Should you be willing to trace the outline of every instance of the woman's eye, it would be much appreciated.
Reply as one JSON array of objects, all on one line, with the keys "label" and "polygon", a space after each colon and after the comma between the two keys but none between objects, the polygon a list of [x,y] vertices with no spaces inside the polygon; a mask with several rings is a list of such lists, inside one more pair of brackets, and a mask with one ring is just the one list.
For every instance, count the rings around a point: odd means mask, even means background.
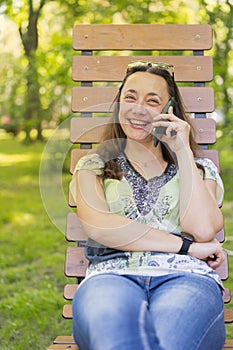
[{"label": "woman's eye", "polygon": [[154,105],[159,105],[159,101],[155,99],[150,99],[146,102],[149,104]]},{"label": "woman's eye", "polygon": [[126,95],[124,98],[125,102],[126,101],[132,102],[131,101],[133,102],[137,99],[132,95]]}]

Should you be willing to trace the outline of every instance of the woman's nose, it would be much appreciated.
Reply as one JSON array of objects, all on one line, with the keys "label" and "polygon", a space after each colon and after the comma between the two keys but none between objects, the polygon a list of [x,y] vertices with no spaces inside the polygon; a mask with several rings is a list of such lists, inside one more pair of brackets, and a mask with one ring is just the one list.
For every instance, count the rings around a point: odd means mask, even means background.
[{"label": "woman's nose", "polygon": [[145,106],[141,103],[135,103],[133,106],[133,113],[142,115],[146,114],[146,110]]}]

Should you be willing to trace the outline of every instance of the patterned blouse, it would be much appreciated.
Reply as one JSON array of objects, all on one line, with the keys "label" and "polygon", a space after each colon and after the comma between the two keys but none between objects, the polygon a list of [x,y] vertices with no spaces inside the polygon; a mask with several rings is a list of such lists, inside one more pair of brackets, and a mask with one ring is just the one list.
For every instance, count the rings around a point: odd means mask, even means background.
[{"label": "patterned blouse", "polygon": [[[179,216],[179,169],[173,164],[169,165],[162,175],[147,180],[140,175],[129,162],[124,154],[118,156],[117,160],[121,166],[124,175],[122,180],[110,179],[103,180],[103,187],[107,203],[110,211],[129,218],[157,229],[164,230],[173,234],[179,234],[181,231]],[[170,273],[183,272],[197,273],[209,276],[215,279],[218,284],[222,285],[221,281],[218,275],[207,263],[189,255],[183,255],[171,253],[151,252],[145,252],[124,252],[124,258],[118,257],[95,263],[91,262],[88,267],[87,273],[87,277],[100,273],[130,274],[156,276]],[[196,158],[195,161],[203,166],[205,170],[205,179],[212,179],[217,182],[217,203],[221,204],[223,197],[223,184],[216,167],[211,160],[204,158]],[[101,174],[104,166],[104,162],[100,156],[96,154],[90,154],[80,159],[75,168],[74,175],[77,170],[86,169],[94,171],[97,176]],[[76,198],[76,192],[74,176],[70,185],[71,194]]]}]

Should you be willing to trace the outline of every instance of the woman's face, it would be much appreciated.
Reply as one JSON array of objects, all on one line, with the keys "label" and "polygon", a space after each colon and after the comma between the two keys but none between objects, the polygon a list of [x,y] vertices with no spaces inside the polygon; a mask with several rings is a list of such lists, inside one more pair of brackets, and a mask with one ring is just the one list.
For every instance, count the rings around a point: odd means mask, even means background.
[{"label": "woman's face", "polygon": [[161,113],[161,112],[166,105],[170,97],[168,93],[166,81],[162,77],[146,72],[139,71],[129,76],[122,90],[120,98],[120,103],[119,120],[122,128],[127,137],[128,138],[142,143],[151,142],[153,129],[152,125],[153,117]]}]

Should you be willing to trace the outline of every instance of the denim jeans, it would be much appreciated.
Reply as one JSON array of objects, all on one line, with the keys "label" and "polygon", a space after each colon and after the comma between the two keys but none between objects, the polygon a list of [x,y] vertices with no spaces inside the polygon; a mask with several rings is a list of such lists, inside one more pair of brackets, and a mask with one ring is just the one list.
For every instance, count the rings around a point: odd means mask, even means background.
[{"label": "denim jeans", "polygon": [[175,273],[156,277],[125,275],[102,274],[91,277],[80,286],[75,294],[73,302],[73,335],[81,350],[195,350],[221,350],[225,340],[225,330],[222,294],[220,288],[215,281],[208,277],[192,273]]}]

